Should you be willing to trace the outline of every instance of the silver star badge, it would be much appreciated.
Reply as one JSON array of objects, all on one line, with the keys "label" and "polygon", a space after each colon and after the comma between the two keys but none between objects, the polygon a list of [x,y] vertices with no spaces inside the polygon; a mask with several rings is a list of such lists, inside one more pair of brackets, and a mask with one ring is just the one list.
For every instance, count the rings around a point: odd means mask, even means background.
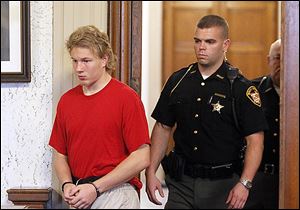
[{"label": "silver star badge", "polygon": [[214,103],[210,104],[214,107],[213,108],[212,112],[216,111],[220,114],[221,109],[225,106],[221,105],[219,101],[216,103]]}]

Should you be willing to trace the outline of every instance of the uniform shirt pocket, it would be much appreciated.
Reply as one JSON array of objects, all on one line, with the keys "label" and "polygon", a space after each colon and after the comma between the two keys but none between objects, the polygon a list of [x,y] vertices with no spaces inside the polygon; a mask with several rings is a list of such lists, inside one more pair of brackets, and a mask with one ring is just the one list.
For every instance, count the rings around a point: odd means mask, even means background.
[{"label": "uniform shirt pocket", "polygon": [[179,124],[187,122],[188,119],[191,114],[191,100],[187,98],[181,97],[172,97],[169,103],[170,108],[174,113],[175,114],[177,123]]}]

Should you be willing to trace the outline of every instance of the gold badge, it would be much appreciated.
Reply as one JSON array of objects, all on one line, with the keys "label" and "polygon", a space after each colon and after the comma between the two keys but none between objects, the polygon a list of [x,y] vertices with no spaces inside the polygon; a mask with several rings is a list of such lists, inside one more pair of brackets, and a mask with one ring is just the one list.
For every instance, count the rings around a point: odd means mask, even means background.
[{"label": "gold badge", "polygon": [[219,101],[216,103],[212,103],[210,104],[214,107],[213,108],[212,112],[217,111],[220,115],[221,108],[225,107],[219,103]]},{"label": "gold badge", "polygon": [[248,98],[249,98],[251,102],[260,107],[261,107],[261,101],[259,93],[255,86],[251,86],[247,89],[246,94]]}]

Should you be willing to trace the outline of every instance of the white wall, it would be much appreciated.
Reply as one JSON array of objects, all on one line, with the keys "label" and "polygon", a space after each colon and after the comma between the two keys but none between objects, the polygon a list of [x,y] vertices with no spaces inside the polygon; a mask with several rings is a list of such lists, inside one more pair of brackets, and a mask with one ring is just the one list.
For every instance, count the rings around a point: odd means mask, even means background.
[{"label": "white wall", "polygon": [[32,81],[29,83],[1,83],[1,205],[7,205],[11,202],[8,201],[6,190],[15,187],[50,187],[52,175],[51,158],[51,152],[48,143],[52,126],[52,62],[53,58],[52,47],[52,21],[53,15],[52,13],[53,1],[47,2],[34,1],[30,2],[31,12],[31,63]]},{"label": "white wall", "polygon": [[162,1],[143,1],[143,7],[142,40],[142,78],[141,97],[145,107],[148,123],[149,121],[149,131],[151,131],[155,121],[151,118],[151,114],[155,106],[160,94],[161,90],[161,86],[162,54]]},{"label": "white wall", "polygon": [[[151,116],[152,111],[153,111],[161,92],[161,85],[162,57],[162,1],[143,1],[143,11],[142,36],[142,78],[141,97],[144,105],[149,126],[150,135],[155,121]],[[161,198],[157,192],[157,197],[162,203],[162,205],[156,205],[150,202],[146,194],[145,189],[145,176],[144,171],[141,174],[141,180],[143,183],[143,188],[141,189],[140,200],[141,204],[140,205],[141,209],[163,209],[167,199],[168,195],[167,189],[164,188],[165,197]],[[157,176],[163,181],[164,177],[164,172],[160,166],[157,172]]]}]

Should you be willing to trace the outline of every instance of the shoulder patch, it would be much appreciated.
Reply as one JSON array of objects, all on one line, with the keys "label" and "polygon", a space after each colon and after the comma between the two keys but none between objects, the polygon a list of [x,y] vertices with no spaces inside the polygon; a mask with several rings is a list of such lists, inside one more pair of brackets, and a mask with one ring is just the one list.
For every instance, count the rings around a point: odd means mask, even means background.
[{"label": "shoulder patch", "polygon": [[259,93],[255,86],[251,86],[247,89],[246,94],[246,95],[250,100],[251,102],[257,106],[261,107],[261,101]]}]

